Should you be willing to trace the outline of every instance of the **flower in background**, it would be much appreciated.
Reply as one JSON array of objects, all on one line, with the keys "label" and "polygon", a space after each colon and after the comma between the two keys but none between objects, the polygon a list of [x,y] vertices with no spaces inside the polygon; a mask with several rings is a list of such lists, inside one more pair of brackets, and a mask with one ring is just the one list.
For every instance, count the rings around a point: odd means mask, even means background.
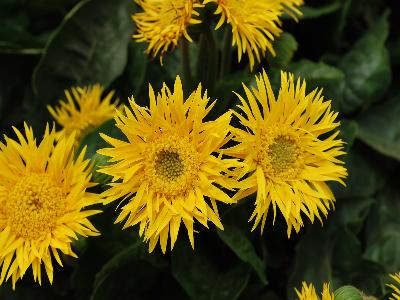
[{"label": "flower in background", "polygon": [[103,86],[96,84],[92,86],[82,87],[73,87],[70,91],[66,90],[65,95],[67,100],[66,102],[61,100],[58,106],[54,108],[49,105],[47,107],[50,113],[59,125],[60,125],[64,128],[58,133],[59,136],[64,135],[70,135],[75,132],[76,141],[80,142],[85,135],[94,129],[113,117],[118,104],[118,101],[111,102],[114,95],[114,91],[112,91],[106,95],[104,99],[101,98],[103,91]]},{"label": "flower in background", "polygon": [[346,169],[337,157],[343,155],[343,141],[337,138],[339,131],[330,133],[341,124],[335,121],[338,114],[331,110],[331,101],[323,101],[322,90],[316,90],[306,95],[306,83],[299,80],[295,83],[293,75],[281,72],[281,84],[278,97],[275,97],[265,70],[263,74],[256,78],[256,86],[251,91],[244,85],[247,101],[238,95],[241,102],[239,108],[244,115],[235,113],[245,129],[233,128],[234,139],[238,144],[227,150],[227,154],[244,160],[246,167],[237,169],[237,176],[244,179],[241,183],[243,188],[235,195],[237,200],[257,192],[254,211],[250,219],[254,221],[253,231],[261,221],[261,230],[263,230],[268,212],[272,205],[275,222],[276,211],[280,210],[286,221],[288,227],[287,232],[289,237],[293,228],[298,232],[303,225],[302,214],[304,214],[313,222],[316,216],[322,223],[321,213],[325,217],[334,203],[335,199],[326,181],[336,181],[344,184],[343,180],[347,175]]},{"label": "flower in background", "polygon": [[125,107],[125,114],[119,112],[115,118],[116,126],[126,135],[127,141],[118,140],[103,134],[102,137],[113,147],[99,150],[100,154],[111,157],[110,164],[98,170],[113,177],[110,188],[103,193],[106,203],[119,199],[128,199],[116,221],[121,222],[125,220],[124,228],[139,224],[139,233],[149,244],[149,252],[153,251],[159,240],[163,252],[165,253],[169,236],[172,250],[177,239],[179,229],[182,222],[186,227],[191,245],[194,247],[194,227],[195,219],[207,228],[209,220],[219,228],[223,229],[218,213],[217,202],[231,203],[235,202],[222,189],[232,189],[236,187],[237,182],[227,176],[228,169],[239,165],[238,160],[222,157],[221,148],[230,140],[229,129],[231,114],[227,112],[214,121],[203,121],[215,103],[207,106],[209,99],[206,93],[202,94],[200,85],[185,101],[180,78],[177,76],[172,93],[165,84],[157,97],[152,88],[149,89],[150,109],[138,106],[132,98],[129,107]]},{"label": "flower in background", "polygon": [[267,50],[275,56],[275,52],[272,45],[273,40],[282,33],[280,17],[286,12],[295,19],[302,14],[297,7],[303,4],[303,0],[206,0],[202,3],[206,4],[212,2],[217,3],[217,8],[214,14],[221,14],[220,18],[217,24],[216,29],[220,28],[226,21],[232,28],[232,46],[237,45],[238,49],[238,61],[240,62],[243,54],[247,53],[250,61],[250,67],[252,70],[255,63],[255,59],[260,62],[262,57],[266,55]]},{"label": "flower in background", "polygon": [[[295,290],[298,297],[298,300],[319,300],[313,284],[306,285],[308,284],[304,282],[303,281],[301,292],[296,289]],[[322,296],[321,300],[335,300],[334,295],[330,290],[329,283],[324,283],[323,288]]]},{"label": "flower in background", "polygon": [[135,0],[144,10],[133,15],[133,19],[137,27],[137,32],[133,37],[139,42],[144,42],[148,43],[146,53],[154,57],[161,51],[161,61],[162,56],[170,50],[176,47],[182,36],[192,43],[192,40],[187,31],[188,26],[201,23],[201,21],[195,18],[200,15],[195,9],[203,6],[196,0]]},{"label": "flower in background", "polygon": [[93,204],[100,203],[100,195],[86,192],[86,189],[94,185],[90,182],[91,172],[88,160],[84,160],[84,150],[74,161],[74,136],[60,138],[56,143],[56,130],[49,131],[48,125],[41,143],[37,145],[32,129],[25,124],[25,137],[21,132],[14,128],[18,141],[5,137],[6,144],[0,143],[0,215],[0,264],[1,268],[0,283],[12,279],[13,289],[17,280],[23,277],[28,268],[32,267],[34,279],[41,284],[43,266],[51,284],[53,280],[52,255],[61,267],[60,253],[77,257],[71,248],[71,242],[80,236],[84,237],[98,235],[99,233],[87,218],[101,211],[85,208]]},{"label": "flower in background", "polygon": [[388,299],[393,300],[400,300],[400,273],[396,273],[394,274],[390,274],[390,276],[395,282],[395,284],[387,284],[387,286],[391,288],[393,291],[390,298]]}]

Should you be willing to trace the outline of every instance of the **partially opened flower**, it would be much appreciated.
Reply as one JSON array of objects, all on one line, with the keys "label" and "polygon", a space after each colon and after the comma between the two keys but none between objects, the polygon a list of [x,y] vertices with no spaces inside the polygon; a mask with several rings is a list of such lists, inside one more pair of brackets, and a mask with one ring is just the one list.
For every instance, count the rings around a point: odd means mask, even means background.
[{"label": "partially opened flower", "polygon": [[195,9],[203,6],[196,0],[135,0],[143,8],[142,12],[134,14],[133,19],[137,27],[137,32],[133,37],[139,42],[146,42],[148,45],[146,52],[155,58],[160,51],[161,56],[176,47],[177,47],[179,40],[183,37],[192,42],[187,30],[189,25],[202,23],[196,17],[200,15]]},{"label": "partially opened flower", "polygon": [[95,236],[99,234],[88,219],[89,216],[99,213],[100,211],[86,208],[89,206],[101,202],[98,194],[89,193],[85,190],[94,185],[90,182],[91,172],[88,160],[84,160],[84,150],[80,153],[78,157],[74,160],[74,135],[67,138],[60,138],[57,143],[55,130],[49,131],[48,126],[41,142],[37,145],[32,129],[25,125],[25,137],[21,132],[14,128],[18,141],[5,137],[5,144],[0,143],[0,216],[0,263],[1,269],[0,284],[11,278],[14,287],[17,280],[23,277],[29,267],[32,267],[34,279],[41,284],[43,267],[50,281],[53,282],[53,258],[62,266],[60,253],[76,257],[71,247],[71,243],[79,237]]},{"label": "partially opened flower", "polygon": [[326,182],[335,181],[345,184],[342,179],[348,175],[342,161],[337,158],[343,154],[343,142],[337,138],[339,131],[334,131],[340,124],[335,121],[338,114],[331,110],[331,101],[323,101],[322,91],[315,90],[306,95],[306,83],[299,80],[295,83],[293,75],[282,72],[281,77],[281,85],[278,97],[275,97],[265,70],[263,74],[256,78],[257,88],[250,90],[244,85],[247,101],[239,94],[241,114],[235,113],[245,129],[233,129],[234,139],[238,144],[227,151],[229,155],[243,159],[247,167],[235,170],[240,178],[246,176],[242,182],[243,188],[236,194],[236,198],[240,199],[257,192],[254,211],[250,219],[254,221],[253,231],[261,221],[261,229],[263,230],[268,212],[271,206],[275,217],[277,210],[281,212],[287,223],[289,237],[293,228],[298,232],[303,225],[302,214],[306,215],[312,222],[317,218],[322,222],[322,217],[327,215],[329,209],[333,207],[335,198]]},{"label": "partially opened flower", "polygon": [[196,220],[207,228],[209,220],[219,228],[223,228],[218,213],[217,202],[233,203],[232,199],[222,189],[233,189],[237,183],[226,175],[229,168],[239,165],[236,160],[228,159],[220,154],[221,148],[230,140],[229,131],[230,113],[226,113],[214,121],[203,121],[215,102],[207,107],[209,100],[206,93],[202,94],[200,85],[185,101],[180,78],[177,76],[172,93],[165,84],[157,97],[150,86],[150,108],[144,108],[137,105],[133,99],[130,100],[130,108],[125,106],[125,114],[119,113],[116,117],[116,126],[126,135],[127,141],[118,140],[105,135],[101,136],[113,147],[99,150],[100,154],[111,157],[109,165],[99,171],[114,177],[110,188],[103,193],[107,203],[121,198],[128,200],[116,221],[121,222],[125,220],[125,227],[139,225],[139,232],[149,244],[149,251],[152,251],[159,241],[163,252],[166,252],[167,242],[170,235],[172,249],[176,241],[181,222],[185,225],[192,247],[194,247],[194,226]]},{"label": "partially opened flower", "polygon": [[252,70],[256,58],[259,62],[268,51],[275,55],[272,43],[274,39],[282,33],[280,17],[286,12],[295,18],[301,14],[297,7],[303,4],[303,0],[205,0],[204,4],[212,2],[217,3],[217,8],[214,14],[220,14],[220,18],[218,23],[216,29],[220,28],[225,22],[232,27],[232,46],[237,45],[238,49],[238,61],[241,61],[242,55],[246,53],[249,55],[250,67]]},{"label": "partially opened flower", "polygon": [[111,102],[115,91],[112,91],[102,98],[103,88],[100,84],[96,84],[92,86],[82,87],[73,87],[70,91],[66,90],[65,95],[67,101],[60,101],[58,106],[54,108],[48,105],[47,107],[49,111],[58,124],[60,124],[63,128],[59,133],[59,135],[70,135],[75,131],[75,137],[78,142],[88,133],[106,121],[113,118],[117,105],[117,101]]},{"label": "partially opened flower", "polygon": [[390,276],[395,282],[395,284],[387,284],[387,286],[391,288],[393,291],[390,298],[388,299],[393,300],[400,300],[400,273],[396,273],[394,274],[390,274]]},{"label": "partially opened flower", "polygon": [[335,300],[334,295],[330,290],[329,284],[327,283],[326,282],[323,286],[322,296],[320,299],[317,295],[315,288],[312,284],[307,285],[307,283],[303,281],[301,292],[296,289],[295,290],[298,297],[298,300],[320,300],[318,299],[325,300]]}]

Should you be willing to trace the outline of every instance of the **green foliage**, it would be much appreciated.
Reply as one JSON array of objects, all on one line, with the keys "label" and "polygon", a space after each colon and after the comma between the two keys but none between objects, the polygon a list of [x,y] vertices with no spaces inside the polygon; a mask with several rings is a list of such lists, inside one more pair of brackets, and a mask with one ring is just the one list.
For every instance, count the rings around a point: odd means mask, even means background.
[{"label": "green foliage", "polygon": [[[281,70],[289,71],[307,81],[307,91],[322,87],[324,96],[340,114],[340,137],[346,142],[344,159],[349,173],[345,187],[337,184],[330,185],[337,199],[334,213],[330,212],[322,227],[317,219],[313,224],[306,222],[300,233],[287,238],[284,219],[278,216],[275,224],[267,217],[266,232],[252,231],[247,221],[253,209],[254,195],[235,205],[220,210],[225,230],[197,230],[195,250],[191,248],[182,228],[175,248],[163,256],[158,249],[149,254],[145,243],[137,235],[137,227],[124,230],[114,224],[118,203],[107,206],[104,213],[92,219],[103,236],[77,242],[74,247],[80,259],[63,258],[64,268],[55,268],[55,283],[51,287],[46,281],[40,289],[34,285],[30,269],[13,293],[9,284],[0,286],[0,299],[15,300],[29,299],[50,300],[156,299],[233,300],[270,300],[295,299],[294,288],[300,288],[302,281],[312,282],[320,292],[323,282],[330,281],[337,295],[341,286],[350,285],[367,294],[387,298],[386,282],[388,272],[400,272],[400,162],[400,28],[397,24],[400,17],[396,1],[350,0],[309,1],[302,9],[304,16],[296,23],[285,16],[283,21],[285,32],[273,43],[278,56],[267,55],[251,74],[246,59],[237,64],[235,50],[228,44],[230,31],[193,31],[194,44],[189,44],[185,54],[180,47],[163,58],[163,65],[145,54],[146,45],[133,42],[131,36],[135,29],[130,15],[139,8],[130,0],[35,0],[2,0],[0,4],[0,125],[4,134],[11,135],[11,124],[20,128],[25,120],[42,130],[51,117],[46,111],[46,104],[56,104],[63,95],[63,90],[72,86],[100,82],[108,90],[115,89],[121,104],[127,104],[127,98],[133,96],[139,105],[147,105],[148,83],[158,90],[163,82],[170,84],[178,73],[192,90],[201,81],[211,99],[219,101],[211,114],[212,118],[234,108],[238,100],[232,91],[242,91],[242,82],[254,86],[254,74],[265,67],[275,90],[278,86]],[[86,155],[94,165],[93,180],[102,184],[92,190],[100,192],[111,178],[97,172],[98,166],[106,164],[107,158],[97,153],[98,149],[108,146],[98,133],[123,138],[111,119],[84,137],[79,149],[87,146]],[[216,56],[225,62],[222,67],[216,65]],[[186,66],[180,63],[186,54]]]}]

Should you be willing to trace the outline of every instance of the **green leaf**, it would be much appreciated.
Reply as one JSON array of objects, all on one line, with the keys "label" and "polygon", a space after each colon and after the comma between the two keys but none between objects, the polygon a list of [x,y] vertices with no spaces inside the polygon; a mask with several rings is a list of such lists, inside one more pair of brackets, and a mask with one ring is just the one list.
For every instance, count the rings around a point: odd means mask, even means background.
[{"label": "green leaf", "polygon": [[299,76],[303,79],[305,79],[308,87],[308,91],[312,89],[319,88],[324,88],[323,94],[327,100],[333,100],[333,107],[336,111],[339,107],[339,104],[343,96],[344,82],[345,75],[341,70],[333,66],[326,64],[322,62],[313,62],[309,60],[304,59],[297,62],[289,64],[288,71],[293,72],[295,76]]},{"label": "green leaf", "polygon": [[342,4],[339,2],[333,2],[333,3],[322,5],[324,6],[314,7],[306,5],[299,7],[303,14],[300,19],[310,19],[319,18],[333,13],[337,11],[341,8]]},{"label": "green leaf", "polygon": [[[94,285],[94,289],[90,299],[95,300],[112,299],[115,295],[117,289],[119,295],[132,295],[134,299],[144,299],[139,294],[144,294],[156,284],[159,270],[168,266],[163,256],[147,253],[147,248],[142,241],[137,241],[136,243],[117,254],[106,263],[96,275]],[[132,286],[131,282],[135,282]]]},{"label": "green leaf", "polygon": [[193,250],[189,247],[187,243],[178,242],[175,247],[172,253],[172,272],[174,277],[181,285],[191,298],[197,300],[218,300],[229,299],[234,300],[238,298],[246,286],[248,282],[250,274],[250,269],[246,264],[242,263],[230,266],[228,270],[220,270],[197,249]]},{"label": "green leaf", "polygon": [[47,43],[44,54],[35,70],[33,78],[33,88],[36,96],[43,104],[55,103],[62,94],[63,90],[73,85],[81,85],[95,83],[99,83],[107,87],[115,78],[122,74],[127,61],[128,46],[134,26],[130,18],[130,14],[133,10],[133,5],[130,1],[120,0],[111,1],[105,0],[87,0],[81,2],[64,18],[63,22],[52,38]]},{"label": "green leaf", "polygon": [[367,249],[365,253],[365,257],[384,266],[387,272],[397,272],[400,268],[400,221],[399,217],[400,211],[400,192],[398,189],[397,178],[394,183],[386,185],[384,189],[379,193],[377,195],[377,200],[372,210],[367,222],[366,237],[367,235]]},{"label": "green leaf", "polygon": [[362,108],[368,107],[372,103],[379,101],[389,86],[391,81],[391,71],[389,53],[385,46],[389,31],[388,13],[385,13],[363,37],[357,41],[350,51],[343,57],[339,65],[345,74],[346,78],[346,82],[343,100],[341,104],[341,110],[345,113],[350,113]]},{"label": "green leaf", "polygon": [[367,198],[371,197],[384,184],[385,176],[385,169],[381,167],[380,162],[364,154],[364,150],[357,147],[353,147],[344,159],[346,163],[345,165],[348,171],[348,176],[345,180],[346,188],[336,183],[331,184],[335,196],[340,199]]},{"label": "green leaf", "polygon": [[298,48],[298,44],[294,36],[289,33],[283,32],[274,42],[274,48],[276,53],[276,57],[269,54],[267,59],[272,67],[279,68],[285,68],[289,64]]},{"label": "green leaf", "polygon": [[[312,227],[302,238],[296,246],[296,250],[294,258],[294,265],[288,281],[288,291],[289,299],[294,298],[294,288],[299,289],[303,281],[312,282],[317,288],[322,287],[324,282],[331,282],[332,278],[332,270],[331,261],[333,241],[330,238],[327,230],[320,227],[316,223],[316,226]],[[316,255],[311,255],[312,252]]]},{"label": "green leaf", "polygon": [[224,224],[224,230],[218,230],[217,233],[223,242],[244,262],[248,263],[252,267],[259,277],[263,284],[267,284],[266,272],[265,263],[257,254],[253,245],[243,229],[240,228],[234,224]]},{"label": "green leaf", "polygon": [[359,130],[358,137],[364,142],[380,153],[395,159],[400,160],[400,125],[399,121],[400,107],[400,94],[398,94],[383,103],[377,104],[361,115],[357,120],[359,124]]},{"label": "green leaf", "polygon": [[357,135],[359,128],[357,122],[350,120],[341,120],[340,128],[340,138],[345,142],[346,142],[345,148],[345,152],[348,152],[351,148]]}]

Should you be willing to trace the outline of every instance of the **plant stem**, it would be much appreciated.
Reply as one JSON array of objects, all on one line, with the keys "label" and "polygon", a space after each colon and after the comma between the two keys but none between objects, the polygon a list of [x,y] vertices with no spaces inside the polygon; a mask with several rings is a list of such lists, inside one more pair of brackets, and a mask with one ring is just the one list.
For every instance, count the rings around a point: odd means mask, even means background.
[{"label": "plant stem", "polygon": [[184,86],[184,90],[187,91],[191,91],[192,89],[193,84],[193,80],[190,63],[189,46],[188,42],[186,39],[182,39],[181,42],[181,49],[182,55],[181,59],[183,76]]},{"label": "plant stem", "polygon": [[223,41],[223,45],[220,70],[219,78],[222,79],[225,75],[229,73],[231,65],[231,61],[232,47],[231,45],[232,35],[229,27],[227,26],[225,29],[224,37]]}]

